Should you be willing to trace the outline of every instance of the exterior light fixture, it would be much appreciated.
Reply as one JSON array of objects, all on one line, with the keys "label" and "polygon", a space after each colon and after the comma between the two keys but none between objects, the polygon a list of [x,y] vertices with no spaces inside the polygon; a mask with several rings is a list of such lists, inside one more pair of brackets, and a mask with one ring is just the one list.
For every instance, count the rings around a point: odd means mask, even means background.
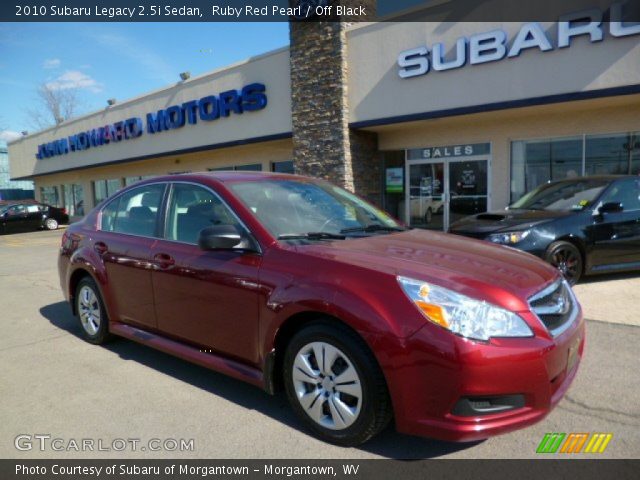
[{"label": "exterior light fixture", "polygon": [[185,81],[189,79],[191,75],[189,74],[191,73],[187,71],[185,72],[180,73],[180,77],[182,81]]}]

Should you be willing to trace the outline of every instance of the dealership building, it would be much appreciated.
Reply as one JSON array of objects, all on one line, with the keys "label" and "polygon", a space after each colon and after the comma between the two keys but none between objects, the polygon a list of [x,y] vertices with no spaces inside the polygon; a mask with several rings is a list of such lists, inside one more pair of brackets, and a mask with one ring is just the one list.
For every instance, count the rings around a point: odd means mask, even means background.
[{"label": "dealership building", "polygon": [[295,173],[323,178],[350,189],[414,226],[445,230],[450,223],[469,213],[503,208],[543,182],[586,175],[640,173],[640,25],[615,21],[592,12],[591,21],[481,23],[378,22],[374,23],[291,22],[290,46],[105,107],[101,110],[18,139],[9,144],[12,179],[34,181],[37,199],[66,208],[74,216],[79,216],[122,187],[149,176],[211,170],[256,170]]}]

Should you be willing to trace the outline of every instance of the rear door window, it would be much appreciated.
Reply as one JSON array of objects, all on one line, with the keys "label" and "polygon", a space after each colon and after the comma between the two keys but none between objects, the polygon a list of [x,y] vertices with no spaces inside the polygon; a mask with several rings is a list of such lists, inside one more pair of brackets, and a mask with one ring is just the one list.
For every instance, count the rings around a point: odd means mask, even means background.
[{"label": "rear door window", "polygon": [[152,184],[138,187],[122,194],[109,203],[102,211],[101,230],[106,231],[149,237],[157,236],[162,201],[165,188],[165,184]]}]

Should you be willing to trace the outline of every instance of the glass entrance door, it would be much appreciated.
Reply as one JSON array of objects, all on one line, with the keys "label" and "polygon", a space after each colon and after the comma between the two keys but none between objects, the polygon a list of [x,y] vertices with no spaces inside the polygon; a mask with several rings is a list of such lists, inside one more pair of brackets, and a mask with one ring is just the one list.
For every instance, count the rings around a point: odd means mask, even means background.
[{"label": "glass entrance door", "polygon": [[450,224],[467,216],[486,211],[488,206],[488,158],[472,159],[447,159],[442,161],[412,162],[407,165],[407,183],[405,205],[405,218],[409,219],[409,226],[434,230],[447,231]]},{"label": "glass entrance door", "polygon": [[409,180],[407,205],[409,210],[405,218],[409,218],[409,225],[421,228],[439,230],[445,229],[444,211],[445,163],[429,163],[410,165],[408,178]]},{"label": "glass entrance door", "polygon": [[487,192],[488,194],[487,181],[488,176],[487,167],[487,160],[459,160],[449,162],[448,175],[449,193],[448,197],[449,203],[448,207],[449,213],[448,217],[447,228],[453,223],[467,216],[487,211]]}]

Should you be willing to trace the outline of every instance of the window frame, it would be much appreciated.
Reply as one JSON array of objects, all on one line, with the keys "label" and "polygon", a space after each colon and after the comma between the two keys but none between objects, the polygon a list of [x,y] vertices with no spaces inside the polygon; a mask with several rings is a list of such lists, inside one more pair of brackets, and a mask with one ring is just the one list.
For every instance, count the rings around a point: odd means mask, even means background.
[{"label": "window frame", "polygon": [[[191,185],[202,188],[212,193],[231,213],[238,223],[253,240],[257,248],[256,254],[262,255],[264,249],[257,238],[251,230],[224,198],[216,191],[207,185],[200,183],[189,181],[158,181],[138,185],[132,188],[125,188],[121,190],[111,198],[100,208],[97,221],[97,230],[104,233],[130,236],[140,238],[147,238],[196,247],[199,251],[200,250],[197,244],[167,238],[167,217],[169,213],[169,204],[173,191],[174,184],[184,184]],[[164,189],[158,212],[159,216],[156,228],[156,236],[151,237],[147,236],[123,232],[103,230],[103,212],[114,202],[119,201],[122,196],[133,190],[146,187],[152,185],[163,185]]]}]

